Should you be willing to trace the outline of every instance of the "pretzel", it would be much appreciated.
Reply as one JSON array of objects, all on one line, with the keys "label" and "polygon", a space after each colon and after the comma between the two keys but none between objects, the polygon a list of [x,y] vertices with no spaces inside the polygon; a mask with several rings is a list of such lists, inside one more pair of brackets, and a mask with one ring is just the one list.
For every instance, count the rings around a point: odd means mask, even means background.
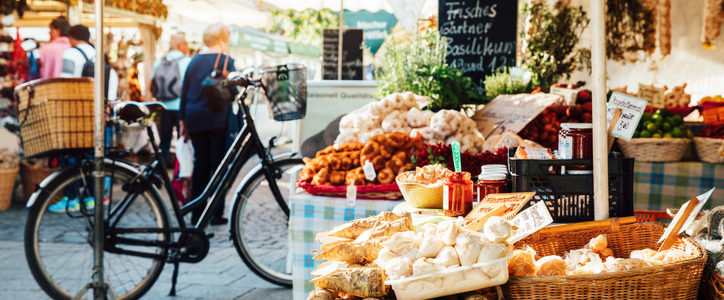
[{"label": "pretzel", "polygon": [[381,184],[390,184],[394,181],[395,177],[395,173],[390,169],[388,168],[384,168],[377,173],[377,178],[376,176],[377,181]]}]

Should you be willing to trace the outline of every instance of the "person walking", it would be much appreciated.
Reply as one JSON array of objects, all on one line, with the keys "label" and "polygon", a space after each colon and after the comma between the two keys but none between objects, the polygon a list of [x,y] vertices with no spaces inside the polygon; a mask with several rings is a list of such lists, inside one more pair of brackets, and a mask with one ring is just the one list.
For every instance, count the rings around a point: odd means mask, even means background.
[{"label": "person walking", "polygon": [[188,56],[189,48],[184,32],[180,32],[171,36],[169,51],[166,55],[159,59],[154,64],[152,78],[150,86],[151,93],[156,100],[163,102],[166,107],[165,113],[161,116],[160,137],[160,148],[164,161],[168,163],[169,151],[174,128],[176,128],[179,134],[179,120],[178,115],[181,99],[182,85],[186,70],[191,60]]},{"label": "person walking", "polygon": [[[230,31],[225,25],[215,24],[206,28],[203,34],[203,42],[206,48],[192,58],[187,68],[183,82],[179,114],[180,122],[180,133],[183,138],[190,138],[195,151],[194,156],[195,161],[192,176],[192,200],[201,195],[206,185],[221,161],[225,153],[225,145],[231,102],[221,104],[209,99],[204,91],[203,83],[212,72],[235,71],[234,60],[224,53],[228,50]],[[224,205],[223,201],[213,213],[210,224],[215,225],[225,224],[228,220],[223,217]],[[192,222],[196,223],[206,206],[200,206],[192,212]]]},{"label": "person walking", "polygon": [[[83,25],[74,25],[69,30],[69,35],[70,43],[72,47],[67,49],[63,53],[63,65],[60,77],[65,77],[69,78],[76,77],[93,77],[93,68],[92,66],[95,62],[96,50],[90,42],[90,33],[88,28]],[[118,83],[119,79],[117,73],[106,64],[105,80],[106,100],[112,101],[117,99]]]},{"label": "person walking", "polygon": [[50,41],[41,47],[39,49],[40,71],[40,79],[59,77],[62,70],[63,62],[63,55],[65,50],[71,47],[70,41],[68,37],[69,33],[70,25],[66,18],[61,16],[52,20],[49,26]]}]

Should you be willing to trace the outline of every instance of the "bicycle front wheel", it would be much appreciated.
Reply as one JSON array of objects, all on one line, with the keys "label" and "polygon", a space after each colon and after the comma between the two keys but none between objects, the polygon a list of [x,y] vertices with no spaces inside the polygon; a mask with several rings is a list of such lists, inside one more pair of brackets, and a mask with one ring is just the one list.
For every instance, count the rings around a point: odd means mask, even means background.
[{"label": "bicycle front wheel", "polygon": [[[70,299],[92,280],[93,269],[94,213],[97,207],[103,207],[106,220],[106,228],[168,228],[168,220],[165,209],[157,190],[152,188],[138,194],[125,192],[123,188],[136,174],[134,170],[108,163],[104,164],[104,203],[98,204],[93,201],[92,168],[85,168],[80,165],[70,167],[45,187],[37,192],[37,199],[29,213],[25,233],[25,247],[26,257],[32,274],[43,290],[54,299]],[[119,299],[137,299],[147,292],[163,270],[164,260],[110,253],[104,251],[104,278]],[[128,234],[127,238],[155,240],[168,242],[168,234],[161,233]],[[165,258],[167,249],[163,247],[124,247],[124,249],[142,251],[159,255]],[[109,216],[111,220],[118,219],[114,226],[108,223]]]},{"label": "bicycle front wheel", "polygon": [[[261,168],[255,172],[242,186],[232,209],[231,222],[231,234],[236,248],[239,254],[248,267],[256,274],[269,282],[285,287],[291,287],[291,261],[288,256],[289,247],[288,234],[288,205],[290,196],[296,188],[297,175],[303,165],[303,161],[299,159],[286,159],[275,161],[272,168],[280,171],[281,176],[269,181]],[[280,199],[274,196],[279,195]]]}]

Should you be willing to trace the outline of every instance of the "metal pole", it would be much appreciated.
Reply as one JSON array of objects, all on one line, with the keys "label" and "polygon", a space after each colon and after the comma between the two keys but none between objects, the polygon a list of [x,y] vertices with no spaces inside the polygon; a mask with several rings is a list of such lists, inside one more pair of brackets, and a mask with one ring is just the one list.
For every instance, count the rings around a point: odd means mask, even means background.
[{"label": "metal pole", "polygon": [[94,222],[94,255],[93,292],[95,300],[102,300],[106,299],[106,285],[104,279],[103,252],[104,248],[103,244],[104,236],[104,207],[103,203],[104,183],[103,169],[104,147],[104,125],[105,121],[104,114],[105,97],[104,88],[104,69],[105,71],[104,50],[103,13],[104,0],[95,0],[95,23],[96,41],[95,45],[96,53],[94,76],[94,111],[95,121],[94,125],[95,133],[95,155],[93,176],[95,205]]},{"label": "metal pole", "polygon": [[343,0],[340,0],[340,16],[339,20],[338,41],[338,52],[337,79],[342,81],[342,72],[343,52],[343,33],[344,11]]},{"label": "metal pole", "polygon": [[605,0],[591,0],[592,47],[593,119],[593,158],[594,180],[594,214],[595,220],[601,220],[608,219],[609,215],[608,176],[608,141],[606,107],[606,67],[604,3]]}]

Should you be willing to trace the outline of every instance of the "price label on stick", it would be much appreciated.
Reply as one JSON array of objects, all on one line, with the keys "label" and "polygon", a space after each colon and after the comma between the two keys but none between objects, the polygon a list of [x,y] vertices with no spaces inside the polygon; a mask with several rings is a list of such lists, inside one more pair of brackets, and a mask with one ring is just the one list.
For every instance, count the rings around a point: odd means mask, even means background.
[{"label": "price label on stick", "polygon": [[712,188],[711,190],[688,201],[683,205],[681,207],[671,222],[658,242],[662,244],[659,250],[660,251],[668,249],[674,244],[675,237],[684,232],[686,228],[690,226],[693,222],[716,188]]},{"label": "price label on stick", "polygon": [[613,92],[607,104],[607,125],[610,125],[617,108],[621,110],[620,116],[611,131],[611,135],[626,140],[631,140],[642,115],[648,103],[646,100],[639,99],[622,93]]},{"label": "price label on stick", "polygon": [[511,224],[517,228],[512,235],[506,242],[511,245],[536,232],[549,224],[553,223],[553,219],[548,209],[543,201],[540,201],[521,212],[512,220]]}]

